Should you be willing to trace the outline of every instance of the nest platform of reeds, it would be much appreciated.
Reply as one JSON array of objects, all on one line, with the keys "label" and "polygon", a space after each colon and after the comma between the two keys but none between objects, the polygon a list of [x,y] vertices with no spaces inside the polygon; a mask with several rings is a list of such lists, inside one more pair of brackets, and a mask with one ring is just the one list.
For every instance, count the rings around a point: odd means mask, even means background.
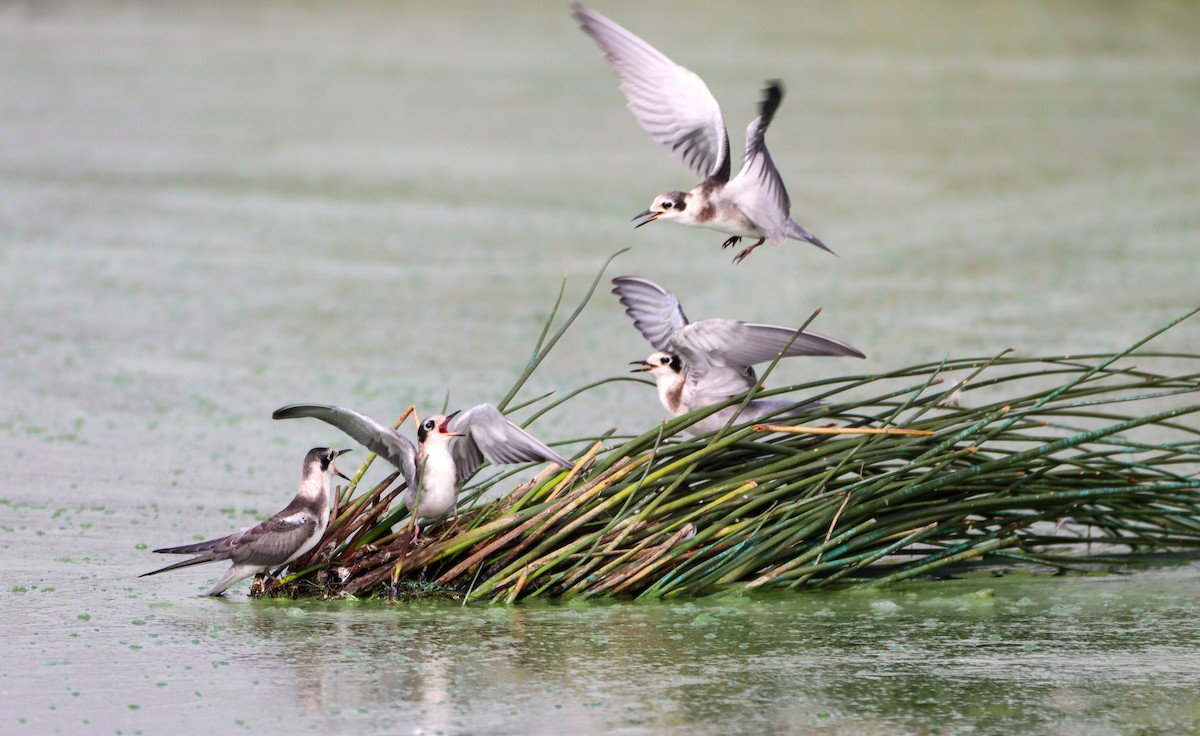
[{"label": "nest platform of reeds", "polygon": [[[660,598],[837,585],[883,585],[960,570],[965,563],[982,562],[1072,570],[1149,553],[1200,551],[1200,355],[1150,352],[1146,343],[1194,314],[1195,310],[1117,354],[1029,358],[1010,355],[948,360],[879,374],[851,376],[757,393],[761,396],[796,396],[798,407],[817,400],[823,404],[778,424],[735,426],[693,439],[680,431],[721,405],[677,418],[634,437],[598,436],[570,474],[551,465],[515,490],[502,488],[510,473],[468,485],[460,498],[460,518],[429,525],[414,542],[394,475],[369,490],[356,487],[371,458],[346,490],[324,541],[280,583],[255,589],[258,595],[395,598],[445,596],[465,601],[508,602],[532,598]],[[591,290],[560,330],[547,340],[553,313],[526,373],[501,405],[502,410],[591,297]],[[541,410],[531,421],[589,386]]]}]

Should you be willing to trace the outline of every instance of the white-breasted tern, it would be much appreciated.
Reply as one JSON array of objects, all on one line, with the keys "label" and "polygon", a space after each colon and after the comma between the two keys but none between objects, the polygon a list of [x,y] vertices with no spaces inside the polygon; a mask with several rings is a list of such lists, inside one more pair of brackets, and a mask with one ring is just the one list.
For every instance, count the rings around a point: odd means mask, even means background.
[{"label": "white-breasted tern", "polygon": [[447,416],[437,415],[428,417],[420,423],[416,445],[393,428],[351,409],[325,404],[294,404],[280,408],[272,414],[275,419],[307,417],[319,419],[334,426],[399,469],[407,484],[403,500],[412,515],[415,528],[419,535],[418,520],[441,517],[453,511],[457,515],[456,502],[461,484],[487,460],[495,464],[511,464],[549,460],[568,470],[574,468],[571,462],[526,431],[508,420],[494,405],[485,403]]},{"label": "white-breasted tern", "polygon": [[769,238],[777,246],[792,237],[833,253],[821,240],[790,218],[790,198],[765,144],[764,135],[784,96],[780,80],[768,81],[758,115],[747,128],[744,160],[740,172],[732,178],[729,136],[717,101],[699,76],[671,60],[637,36],[600,14],[577,4],[572,10],[582,29],[598,43],[619,78],[630,109],[641,126],[656,140],[678,154],[692,171],[704,179],[689,192],[673,191],[658,195],[648,209],[635,217],[639,227],[657,219],[711,229],[730,235],[722,247],[736,246],[742,238],[758,238],[756,243],[739,252],[733,261],[738,263]]},{"label": "white-breasted tern", "polygon": [[[634,372],[646,372],[655,378],[660,399],[664,407],[676,416],[723,401],[752,389],[759,381],[752,366],[772,360],[782,352],[784,356],[838,356],[864,358],[864,354],[846,343],[812,332],[797,333],[795,328],[715,318],[690,323],[677,298],[658,284],[643,278],[624,276],[613,279],[614,291],[638,330],[657,351],[646,359],[630,363],[639,366]],[[754,399],[740,412],[738,422],[746,422],[792,407],[795,403],[778,400]],[[705,434],[723,427],[738,408],[732,405],[693,424],[686,430],[694,434]]]}]

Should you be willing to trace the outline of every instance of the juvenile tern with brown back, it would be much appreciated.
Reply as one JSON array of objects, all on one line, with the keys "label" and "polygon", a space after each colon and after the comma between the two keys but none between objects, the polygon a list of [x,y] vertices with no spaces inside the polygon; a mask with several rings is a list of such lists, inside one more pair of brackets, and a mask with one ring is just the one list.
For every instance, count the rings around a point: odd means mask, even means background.
[{"label": "juvenile tern with brown back", "polygon": [[572,12],[584,31],[598,43],[619,79],[630,109],[639,123],[655,140],[671,148],[702,181],[689,192],[673,191],[658,195],[647,210],[636,216],[638,227],[660,219],[715,230],[729,235],[722,248],[734,246],[744,238],[758,238],[757,242],[738,253],[733,262],[738,263],[769,238],[777,246],[789,238],[804,241],[833,253],[821,240],[790,218],[790,197],[765,145],[765,133],[783,98],[783,84],[777,80],[768,81],[758,115],[746,129],[746,149],[741,170],[732,180],[729,136],[717,101],[699,76],[676,63],[626,29],[598,13],[576,4]]},{"label": "juvenile tern with brown back", "polygon": [[[613,279],[614,291],[638,330],[657,351],[644,360],[630,363],[639,366],[634,372],[647,372],[654,377],[661,402],[666,409],[676,416],[721,402],[750,390],[759,383],[753,365],[773,360],[777,356],[837,356],[863,358],[864,354],[846,343],[812,332],[798,332],[795,328],[751,323],[719,318],[690,322],[676,297],[658,284],[643,278],[624,276]],[[750,421],[794,407],[794,403],[780,400],[754,399],[742,410],[737,421]],[[722,428],[739,408],[731,405],[691,425],[687,430],[694,434],[705,434]]]},{"label": "juvenile tern with brown back", "polygon": [[319,542],[328,525],[333,491],[332,476],[347,478],[335,467],[334,460],[350,450],[333,450],[326,448],[313,448],[305,457],[299,491],[287,507],[257,525],[230,535],[194,544],[153,550],[157,553],[197,555],[193,558],[138,576],[143,577],[195,565],[225,560],[233,563],[207,595],[217,597],[234,584],[248,577],[282,568],[309,551]]},{"label": "juvenile tern with brown back", "polygon": [[487,460],[495,464],[510,464],[541,461],[549,461],[569,470],[574,464],[509,420],[494,405],[484,403],[462,412],[427,417],[419,426],[417,445],[392,428],[352,409],[322,404],[292,404],[276,410],[272,417],[276,419],[307,417],[319,419],[334,426],[399,469],[408,485],[403,498],[413,518],[414,527],[419,535],[419,520],[441,517],[453,511],[457,517],[456,502],[461,484]]}]

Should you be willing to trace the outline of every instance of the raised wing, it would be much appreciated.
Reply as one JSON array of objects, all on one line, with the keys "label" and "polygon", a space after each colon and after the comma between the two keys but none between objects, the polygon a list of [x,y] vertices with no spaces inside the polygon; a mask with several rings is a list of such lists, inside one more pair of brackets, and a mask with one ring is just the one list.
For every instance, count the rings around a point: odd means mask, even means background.
[{"label": "raised wing", "polygon": [[360,444],[385,459],[400,470],[410,487],[415,487],[416,475],[416,449],[411,441],[399,434],[396,430],[354,410],[332,405],[312,404],[294,404],[277,409],[272,415],[274,420],[307,417],[319,419],[336,427]]},{"label": "raised wing", "polygon": [[273,567],[288,562],[316,532],[320,521],[307,512],[291,513],[285,511],[241,533],[228,538],[230,548],[225,556],[237,564]]},{"label": "raised wing", "polygon": [[782,82],[773,79],[764,91],[765,96],[760,105],[760,115],[751,122],[746,131],[746,149],[742,169],[729,183],[722,194],[730,200],[775,244],[783,243],[788,236],[790,215],[790,199],[781,177],[770,156],[765,143],[765,133],[783,98]]},{"label": "raised wing", "polygon": [[741,369],[772,360],[782,351],[785,357],[804,356],[826,356],[865,357],[863,353],[843,342],[812,332],[803,332],[793,340],[796,330],[788,327],[748,323],[723,319],[707,319],[690,325],[676,334],[673,343],[676,352],[687,366],[698,371],[720,366]]},{"label": "raised wing", "polygon": [[576,4],[572,12],[582,28],[600,46],[621,82],[621,88],[637,121],[656,140],[677,153],[688,167],[700,177],[716,176],[726,182],[730,175],[729,139],[719,105],[700,77],[674,62],[634,34],[602,15]]},{"label": "raised wing", "polygon": [[476,471],[485,459],[495,464],[504,464],[543,461],[553,462],[567,469],[574,468],[572,463],[526,431],[505,418],[495,406],[490,404],[481,404],[458,414],[450,423],[450,430],[466,435],[456,440],[451,448],[460,482]]},{"label": "raised wing", "polygon": [[626,309],[626,314],[633,319],[635,326],[656,350],[671,352],[671,338],[690,323],[677,298],[658,284],[643,278],[623,276],[613,279],[614,292]]}]

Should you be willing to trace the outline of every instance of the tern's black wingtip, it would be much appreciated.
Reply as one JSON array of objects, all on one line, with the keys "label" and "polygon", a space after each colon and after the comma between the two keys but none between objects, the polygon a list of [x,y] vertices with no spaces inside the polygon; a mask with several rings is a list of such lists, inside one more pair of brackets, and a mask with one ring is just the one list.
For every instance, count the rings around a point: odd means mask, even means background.
[{"label": "tern's black wingtip", "polygon": [[784,93],[782,82],[778,80],[768,80],[767,85],[762,92],[764,96],[760,104],[759,114],[762,124],[759,130],[759,141],[761,144],[761,136],[770,124],[782,101]]},{"label": "tern's black wingtip", "polygon": [[311,417],[314,410],[322,408],[326,409],[330,407],[324,405],[312,404],[290,404],[276,409],[272,414],[272,418],[276,420],[295,418]]},{"label": "tern's black wingtip", "polygon": [[594,20],[594,12],[577,2],[572,2],[570,6],[572,16],[584,31],[591,33],[589,26]]},{"label": "tern's black wingtip", "polygon": [[765,114],[768,109],[772,113],[777,109],[783,98],[785,92],[783,82],[778,79],[773,79],[766,82],[766,86],[763,91],[764,97],[762,104]]}]

